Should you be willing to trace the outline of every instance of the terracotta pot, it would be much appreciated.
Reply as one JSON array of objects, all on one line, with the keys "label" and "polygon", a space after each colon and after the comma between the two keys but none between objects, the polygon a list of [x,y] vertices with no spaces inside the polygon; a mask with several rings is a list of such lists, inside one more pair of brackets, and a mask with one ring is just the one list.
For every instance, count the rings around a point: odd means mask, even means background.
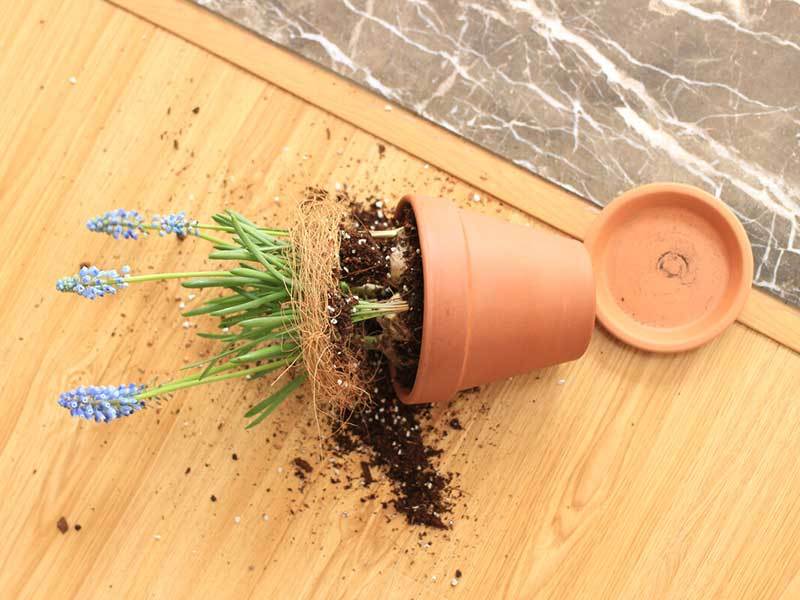
[{"label": "terracotta pot", "polygon": [[404,389],[395,382],[395,388],[401,400],[408,404],[447,401],[459,390],[579,358],[586,350],[593,331],[595,315],[595,286],[590,257],[583,245],[577,241],[457,208],[447,200],[410,195],[403,198],[399,206],[410,205],[416,217],[423,265],[424,305],[421,355],[413,390]]},{"label": "terracotta pot", "polygon": [[597,282],[597,317],[611,333],[624,342],[645,350],[657,352],[679,352],[696,348],[718,335],[735,320],[743,307],[751,287],[753,272],[753,256],[744,228],[724,204],[703,190],[688,185],[668,183],[643,185],[627,192],[610,203],[590,229],[585,242],[592,256]]}]

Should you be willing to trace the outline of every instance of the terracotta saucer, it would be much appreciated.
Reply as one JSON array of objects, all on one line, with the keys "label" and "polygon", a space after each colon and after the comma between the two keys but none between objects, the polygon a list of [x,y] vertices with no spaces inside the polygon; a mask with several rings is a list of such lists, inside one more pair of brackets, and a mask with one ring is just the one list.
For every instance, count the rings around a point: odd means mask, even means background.
[{"label": "terracotta saucer", "polygon": [[689,185],[658,183],[638,187],[618,197],[606,207],[590,229],[585,241],[591,255],[597,286],[597,316],[604,326],[619,339],[638,348],[655,352],[678,352],[693,349],[713,339],[735,320],[744,304],[752,284],[753,261],[751,248],[742,225],[724,204],[704,191]]}]

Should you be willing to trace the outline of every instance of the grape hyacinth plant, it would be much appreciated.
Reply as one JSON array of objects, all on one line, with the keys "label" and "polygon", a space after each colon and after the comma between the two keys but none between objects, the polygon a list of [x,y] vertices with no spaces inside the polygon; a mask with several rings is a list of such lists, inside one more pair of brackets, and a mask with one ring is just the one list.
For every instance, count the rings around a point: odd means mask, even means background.
[{"label": "grape hyacinth plant", "polygon": [[[109,235],[116,239],[140,239],[154,233],[164,236],[174,234],[179,238],[191,236],[208,241],[214,247],[208,258],[218,261],[234,261],[235,267],[217,270],[136,275],[127,265],[115,270],[104,270],[94,266],[83,266],[77,274],[58,279],[56,289],[61,292],[74,293],[91,300],[115,294],[135,284],[174,279],[182,280],[182,286],[189,289],[217,291],[217,295],[197,307],[182,313],[184,317],[209,315],[218,319],[219,332],[198,332],[200,337],[217,341],[223,346],[215,355],[183,368],[195,370],[191,375],[152,387],[137,384],[80,387],[62,394],[57,402],[74,416],[98,422],[111,422],[144,409],[148,400],[163,397],[176,391],[211,383],[241,378],[252,379],[272,374],[293,373],[287,383],[245,413],[250,428],[264,420],[309,377],[302,361],[301,336],[296,311],[296,300],[302,293],[295,272],[295,257],[288,229],[261,228],[237,212],[229,211],[213,215],[212,223],[201,223],[182,212],[152,218],[149,222],[136,210],[117,209],[89,220],[86,225],[90,231]],[[408,310],[408,305],[399,296],[385,300],[356,297],[345,282],[339,284],[352,323],[396,315]],[[398,235],[398,230],[371,233],[383,237]],[[364,343],[374,343],[374,336],[365,336]]]}]

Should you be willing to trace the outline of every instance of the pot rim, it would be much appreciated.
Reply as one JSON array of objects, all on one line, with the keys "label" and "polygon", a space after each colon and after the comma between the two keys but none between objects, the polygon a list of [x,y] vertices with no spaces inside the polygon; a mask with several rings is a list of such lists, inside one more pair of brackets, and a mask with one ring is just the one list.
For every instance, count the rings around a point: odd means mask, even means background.
[{"label": "pot rim", "polygon": [[[447,200],[408,193],[398,204],[397,211],[408,205],[415,214],[423,272],[423,321],[421,346],[414,386],[410,390],[398,384],[394,367],[390,364],[392,383],[400,400],[406,404],[435,403],[449,400],[460,390],[469,337],[468,277],[469,257],[458,208]],[[446,269],[436,263],[446,247],[451,256]],[[456,322],[458,327],[448,327]]]}]

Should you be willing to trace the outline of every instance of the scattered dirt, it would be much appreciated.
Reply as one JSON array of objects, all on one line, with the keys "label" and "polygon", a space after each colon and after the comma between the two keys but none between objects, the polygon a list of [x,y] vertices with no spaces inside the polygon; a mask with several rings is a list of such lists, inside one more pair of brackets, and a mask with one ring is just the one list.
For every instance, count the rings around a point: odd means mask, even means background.
[{"label": "scattered dirt", "polygon": [[390,502],[409,524],[420,525],[436,528],[448,528],[452,491],[451,486],[452,474],[439,472],[434,461],[442,453],[426,439],[428,431],[424,424],[431,414],[426,405],[405,405],[396,398],[385,358],[379,352],[370,352],[368,366],[377,370],[371,391],[371,402],[358,407],[345,416],[345,422],[330,440],[331,450],[335,457],[344,458],[354,454],[367,456],[366,465],[371,478],[372,469],[380,470],[388,478],[393,496]]},{"label": "scattered dirt", "polygon": [[[437,528],[448,528],[452,503],[451,474],[439,472],[435,463],[442,451],[430,444],[429,410],[428,406],[408,406],[398,400],[391,381],[386,356],[381,352],[369,348],[362,363],[363,379],[369,383],[369,400],[346,411],[340,423],[334,423],[335,434],[328,441],[335,457],[366,456],[360,463],[363,484],[368,487],[376,480],[372,472],[379,471],[388,478],[393,498],[388,502],[411,524]],[[398,380],[409,388],[413,387],[421,344],[424,289],[422,277],[422,262],[416,225],[412,209],[404,210],[397,217],[385,207],[382,199],[370,198],[364,203],[352,202],[344,192],[338,200],[349,202],[351,221],[343,226],[340,250],[341,278],[352,287],[362,287],[368,283],[374,286],[371,293],[380,300],[399,293],[412,308],[398,317],[400,325],[395,327],[405,333],[392,342],[391,350]],[[369,320],[340,333],[352,337],[382,334],[381,325]],[[391,254],[401,248],[406,270],[398,280],[391,277]],[[368,232],[393,229],[403,227],[403,238],[373,238]],[[296,473],[304,480],[306,473]],[[348,479],[344,487],[352,486]]]},{"label": "scattered dirt", "polygon": [[59,531],[63,534],[64,534],[69,530],[69,526],[67,521],[65,517],[61,516],[57,522],[57,527]]},{"label": "scattered dirt", "polygon": [[[359,363],[369,398],[350,407],[329,422],[332,433],[324,442],[334,474],[323,465],[311,466],[312,455],[296,455],[287,471],[297,479],[299,485],[286,488],[299,493],[318,476],[345,490],[362,489],[361,502],[378,500],[387,513],[393,509],[412,525],[445,530],[452,526],[451,513],[459,494],[453,483],[454,474],[438,469],[442,451],[435,443],[448,434],[432,427],[430,407],[423,405],[405,405],[397,399],[390,377],[388,361],[384,353],[371,346],[361,348],[362,337],[381,335],[383,326],[374,320],[352,323],[351,310],[354,297],[334,292],[327,296],[334,348],[344,348],[349,344],[357,344]],[[424,293],[422,275],[422,262],[413,212],[409,210],[395,216],[379,198],[373,197],[362,203],[356,203],[342,191],[335,198],[349,207],[350,219],[343,225],[340,246],[341,279],[353,288],[372,283],[370,294],[377,299],[385,299],[399,293],[413,309],[396,318],[410,334],[392,351],[403,354],[404,363],[396,371],[401,383],[412,388],[416,375],[416,364],[420,352]],[[390,277],[391,257],[400,248],[407,269],[399,279]],[[402,244],[395,238],[373,238],[368,232],[392,229],[403,226]],[[461,423],[451,414],[450,429],[461,429]],[[237,453],[231,453],[231,460],[238,460]],[[211,502],[217,502],[217,496],[211,495]]]}]

